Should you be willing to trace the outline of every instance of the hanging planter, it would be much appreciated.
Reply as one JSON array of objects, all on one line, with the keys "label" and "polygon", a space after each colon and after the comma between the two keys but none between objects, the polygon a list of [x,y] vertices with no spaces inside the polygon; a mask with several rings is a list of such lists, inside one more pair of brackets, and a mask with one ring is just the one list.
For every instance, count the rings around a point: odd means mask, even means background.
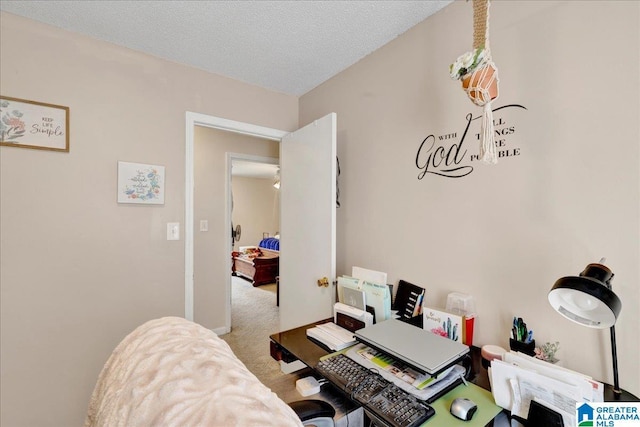
[{"label": "hanging planter", "polygon": [[465,75],[462,79],[462,86],[465,91],[472,102],[479,106],[483,106],[487,103],[497,98],[498,94],[498,86],[497,69],[493,63],[489,62],[471,73]]},{"label": "hanging planter", "polygon": [[474,104],[482,106],[498,97],[498,72],[496,66],[489,58],[488,52],[483,48],[478,48],[473,51],[461,55],[450,67],[450,74],[453,79],[461,80],[463,89]]},{"label": "hanging planter", "polygon": [[497,152],[494,141],[494,132],[491,102],[499,96],[499,81],[497,68],[492,61],[488,38],[489,16],[489,0],[473,0],[474,14],[474,37],[473,50],[458,57],[454,63],[450,65],[450,74],[453,79],[461,80],[463,89],[474,104],[484,107],[482,119],[479,156],[484,162],[492,164],[497,163]]}]

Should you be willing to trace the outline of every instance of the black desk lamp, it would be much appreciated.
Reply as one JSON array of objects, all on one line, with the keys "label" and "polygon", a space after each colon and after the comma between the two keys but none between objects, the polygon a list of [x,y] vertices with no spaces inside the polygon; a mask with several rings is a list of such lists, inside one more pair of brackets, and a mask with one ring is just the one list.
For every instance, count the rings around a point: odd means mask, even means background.
[{"label": "black desk lamp", "polygon": [[553,308],[568,319],[584,326],[599,329],[610,328],[614,383],[613,390],[615,400],[620,398],[622,391],[619,386],[615,329],[615,323],[621,310],[621,301],[611,289],[611,281],[614,275],[609,268],[603,265],[604,257],[600,262],[590,264],[577,276],[564,277],[557,280],[548,295],[548,299]]}]

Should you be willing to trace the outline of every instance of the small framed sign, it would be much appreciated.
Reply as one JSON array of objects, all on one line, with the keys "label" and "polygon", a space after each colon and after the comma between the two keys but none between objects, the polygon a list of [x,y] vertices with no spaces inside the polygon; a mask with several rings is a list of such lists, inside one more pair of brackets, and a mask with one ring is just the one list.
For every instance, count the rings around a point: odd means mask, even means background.
[{"label": "small framed sign", "polygon": [[45,150],[69,152],[69,108],[64,106],[43,103],[15,98],[0,96],[0,145]]},{"label": "small framed sign", "polygon": [[160,166],[125,162],[118,162],[118,188],[117,199],[118,203],[143,204],[164,204],[164,198],[165,170],[164,166]]}]

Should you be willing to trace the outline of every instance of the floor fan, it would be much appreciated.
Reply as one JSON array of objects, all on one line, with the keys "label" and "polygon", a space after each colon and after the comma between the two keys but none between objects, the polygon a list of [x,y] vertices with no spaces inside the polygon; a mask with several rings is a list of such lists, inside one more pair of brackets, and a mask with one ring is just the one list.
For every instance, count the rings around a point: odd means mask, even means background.
[{"label": "floor fan", "polygon": [[236,244],[235,243],[239,241],[241,237],[241,225],[238,224],[234,230],[233,223],[232,225],[231,231],[232,239],[232,246]]}]

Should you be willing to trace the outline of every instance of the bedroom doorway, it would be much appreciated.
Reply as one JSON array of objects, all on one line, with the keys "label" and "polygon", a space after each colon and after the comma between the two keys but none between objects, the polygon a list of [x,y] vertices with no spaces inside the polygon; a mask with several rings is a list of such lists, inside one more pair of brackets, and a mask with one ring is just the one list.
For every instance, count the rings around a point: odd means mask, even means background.
[{"label": "bedroom doorway", "polygon": [[264,311],[272,311],[271,317],[279,317],[277,307],[278,303],[277,280],[279,273],[279,240],[280,218],[279,158],[259,158],[242,154],[229,154],[231,176],[229,177],[230,209],[232,244],[231,293],[232,331],[245,320],[239,317],[243,313],[242,307],[246,299],[255,301],[260,304],[265,303],[268,307],[260,307]]},{"label": "bedroom doorway", "polygon": [[220,335],[230,332],[231,326],[231,271],[232,267],[231,216],[230,212],[231,198],[229,189],[233,156],[264,163],[278,163],[280,138],[287,133],[188,112],[187,117],[186,177],[185,213],[185,317],[205,326]]},{"label": "bedroom doorway", "polygon": [[[331,113],[293,132],[289,132],[186,111],[185,184],[185,318],[196,321],[219,335],[229,333],[231,324],[230,295],[231,248],[230,217],[227,213],[222,221],[209,221],[208,234],[197,228],[195,194],[207,180],[197,180],[201,185],[195,186],[195,164],[204,160],[200,154],[195,155],[195,135],[199,129],[207,128],[238,137],[247,136],[278,143],[280,156],[282,186],[281,199],[281,230],[282,242],[280,266],[280,330],[326,317],[332,313],[335,291],[334,287],[317,287],[317,281],[324,276],[330,278],[329,283],[335,278],[336,153],[336,114]],[[195,246],[193,237],[209,235],[208,243],[213,242],[208,258],[198,264],[207,266],[208,270],[203,276],[194,271]],[[223,155],[216,154],[207,166],[218,175],[230,174],[230,164]],[[229,197],[224,195],[225,184],[215,177],[216,206],[230,205]],[[308,248],[314,248],[314,257],[308,257]]]}]

